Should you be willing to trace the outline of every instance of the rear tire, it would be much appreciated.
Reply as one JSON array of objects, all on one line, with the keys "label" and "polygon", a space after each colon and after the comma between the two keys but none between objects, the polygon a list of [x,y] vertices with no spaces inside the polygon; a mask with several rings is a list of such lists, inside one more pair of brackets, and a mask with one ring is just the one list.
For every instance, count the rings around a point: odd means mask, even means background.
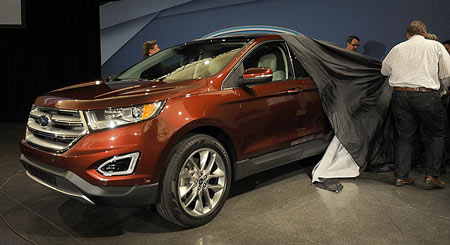
[{"label": "rear tire", "polygon": [[209,135],[199,134],[195,134],[187,137],[178,143],[171,151],[166,169],[160,184],[162,184],[156,206],[158,213],[164,218],[170,222],[185,227],[196,227],[210,222],[221,210],[227,198],[229,192],[231,181],[231,166],[229,157],[227,152],[223,145],[217,140]]}]

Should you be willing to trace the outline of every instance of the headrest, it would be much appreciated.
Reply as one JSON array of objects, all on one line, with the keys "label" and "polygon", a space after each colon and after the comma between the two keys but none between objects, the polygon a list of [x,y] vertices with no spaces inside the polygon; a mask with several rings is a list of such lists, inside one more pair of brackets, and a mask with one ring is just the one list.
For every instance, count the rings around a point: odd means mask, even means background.
[{"label": "headrest", "polygon": [[261,57],[260,58],[258,63],[258,67],[267,67],[271,69],[274,73],[277,69],[277,59],[275,54],[267,54]]}]

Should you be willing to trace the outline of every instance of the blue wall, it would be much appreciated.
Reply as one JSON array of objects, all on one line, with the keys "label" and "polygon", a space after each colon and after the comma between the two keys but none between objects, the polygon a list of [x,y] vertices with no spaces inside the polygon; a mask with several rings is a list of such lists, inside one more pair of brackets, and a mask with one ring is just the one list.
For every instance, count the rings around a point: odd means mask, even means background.
[{"label": "blue wall", "polygon": [[[376,1],[360,0],[344,0],[338,1],[314,0],[232,0],[228,1],[216,0],[173,0],[165,2],[161,0],[144,1],[136,0],[123,0],[116,3],[111,3],[101,7],[101,21],[111,23],[110,19],[116,19],[128,12],[127,18],[101,28],[102,50],[102,76],[107,76],[115,74],[141,60],[141,45],[148,40],[157,40],[161,49],[198,38],[217,30],[235,26],[252,25],[267,25],[284,27],[298,31],[307,36],[335,43],[344,48],[347,35],[358,35],[361,40],[359,52],[381,60],[394,45],[405,40],[407,25],[414,20],[422,20],[427,26],[427,32],[437,34],[441,41],[450,39],[450,0],[380,0]],[[158,10],[148,10],[148,15],[142,15],[142,11],[134,19],[129,15],[136,9],[145,9],[145,4],[150,5],[158,2]],[[121,4],[120,11],[113,11],[112,4]]]}]

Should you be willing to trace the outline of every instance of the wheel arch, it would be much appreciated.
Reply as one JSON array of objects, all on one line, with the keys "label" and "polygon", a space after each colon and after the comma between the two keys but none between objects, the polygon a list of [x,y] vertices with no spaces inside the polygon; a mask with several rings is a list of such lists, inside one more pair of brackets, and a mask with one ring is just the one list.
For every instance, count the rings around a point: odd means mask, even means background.
[{"label": "wheel arch", "polygon": [[173,149],[177,143],[181,141],[185,138],[193,134],[203,134],[208,135],[218,140],[224,146],[226,150],[229,155],[231,168],[232,179],[234,180],[235,174],[235,164],[237,157],[236,151],[235,144],[227,132],[219,127],[214,125],[209,124],[205,124],[201,125],[199,122],[195,122],[186,125],[175,133],[171,138],[169,142],[160,157],[159,162],[158,179],[160,180],[164,174],[166,170],[168,162],[170,158],[173,153]]},{"label": "wheel arch", "polygon": [[196,128],[190,132],[188,133],[191,134],[205,134],[210,136],[216,139],[223,144],[229,155],[231,161],[232,173],[233,173],[234,168],[234,164],[233,164],[236,160],[236,152],[235,147],[233,142],[227,133],[223,130],[217,127],[213,126],[201,126],[203,127]]}]

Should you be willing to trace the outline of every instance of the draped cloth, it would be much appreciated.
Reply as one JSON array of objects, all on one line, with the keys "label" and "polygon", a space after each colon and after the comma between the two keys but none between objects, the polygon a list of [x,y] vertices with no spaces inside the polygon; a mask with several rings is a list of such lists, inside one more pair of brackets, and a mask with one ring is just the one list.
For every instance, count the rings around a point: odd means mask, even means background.
[{"label": "draped cloth", "polygon": [[[344,168],[352,165],[351,160],[356,166],[351,167],[349,176],[342,176],[342,171],[336,176],[326,174],[322,176],[313,176],[313,182],[322,182],[326,179],[349,177],[354,177],[356,167],[362,172],[368,165],[379,165],[393,162],[394,151],[392,142],[393,134],[392,125],[389,108],[392,90],[388,83],[388,78],[381,74],[381,62],[364,55],[346,50],[327,42],[314,39],[304,36],[282,35],[295,56],[302,64],[317,86],[323,109],[331,124],[336,138],[332,141],[323,159],[319,162],[320,166],[326,161],[327,167],[316,166],[314,170],[321,169],[339,169],[338,163]],[[345,151],[351,157],[345,157]]]}]

